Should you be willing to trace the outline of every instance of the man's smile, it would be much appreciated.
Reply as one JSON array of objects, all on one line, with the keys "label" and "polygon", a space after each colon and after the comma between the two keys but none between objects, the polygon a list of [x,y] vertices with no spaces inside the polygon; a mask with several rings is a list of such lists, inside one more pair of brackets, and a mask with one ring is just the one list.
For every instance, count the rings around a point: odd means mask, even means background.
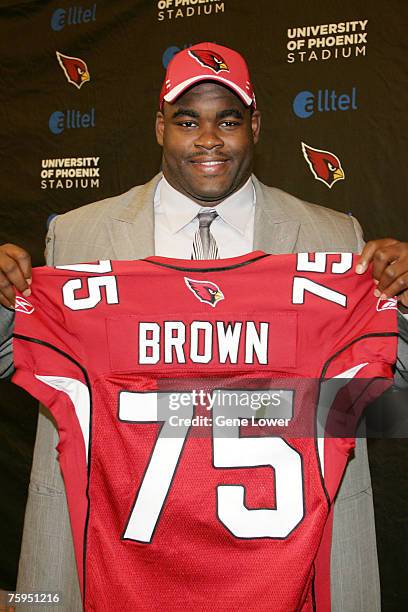
[{"label": "man's smile", "polygon": [[199,159],[193,159],[188,161],[194,168],[194,169],[204,173],[205,174],[215,174],[222,170],[226,168],[230,160],[226,159],[212,159],[201,158]]}]

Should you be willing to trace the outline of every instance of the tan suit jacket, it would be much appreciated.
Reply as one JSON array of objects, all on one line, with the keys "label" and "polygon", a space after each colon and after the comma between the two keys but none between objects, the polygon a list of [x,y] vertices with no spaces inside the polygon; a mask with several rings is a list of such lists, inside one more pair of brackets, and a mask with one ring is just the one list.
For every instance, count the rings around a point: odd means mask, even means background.
[{"label": "tan suit jacket", "polygon": [[[57,431],[47,412],[42,410],[39,420],[24,531],[17,590],[22,592],[43,591],[62,591],[63,605],[55,608],[56,612],[75,612],[81,610],[81,606],[63,484],[56,458]],[[157,175],[147,184],[135,187],[124,194],[93,203],[59,216],[52,221],[47,238],[46,258],[49,265],[59,265],[104,259],[138,259],[154,254],[154,219],[153,200],[156,187],[161,175]],[[334,529],[332,555],[332,599],[334,612],[375,612],[380,609],[379,586],[372,495],[365,441],[359,440],[354,458],[350,461],[335,507]],[[325,208],[304,202],[280,190],[265,186],[253,177],[256,194],[256,206],[254,248],[275,254],[308,251],[361,251],[363,243],[361,228],[354,218]]]}]

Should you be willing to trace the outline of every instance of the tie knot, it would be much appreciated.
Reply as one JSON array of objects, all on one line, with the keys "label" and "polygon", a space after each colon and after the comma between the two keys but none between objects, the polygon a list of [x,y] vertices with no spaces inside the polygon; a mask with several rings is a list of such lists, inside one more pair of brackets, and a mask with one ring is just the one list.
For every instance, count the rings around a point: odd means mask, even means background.
[{"label": "tie knot", "polygon": [[215,210],[211,210],[209,211],[205,211],[198,213],[199,227],[200,229],[209,228],[212,223],[214,220],[218,215],[216,211]]}]

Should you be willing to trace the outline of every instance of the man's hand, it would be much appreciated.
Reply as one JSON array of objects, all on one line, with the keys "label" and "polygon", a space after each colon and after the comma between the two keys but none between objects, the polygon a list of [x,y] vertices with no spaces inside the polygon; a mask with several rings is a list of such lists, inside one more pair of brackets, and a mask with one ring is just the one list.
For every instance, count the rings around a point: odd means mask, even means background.
[{"label": "man's hand", "polygon": [[9,308],[14,308],[15,296],[15,287],[27,298],[31,293],[30,289],[31,279],[31,259],[29,254],[19,246],[11,244],[5,244],[0,246],[0,304]]},{"label": "man's hand", "polygon": [[364,273],[371,262],[373,263],[373,278],[377,283],[377,287],[374,292],[375,296],[385,299],[390,297],[397,296],[399,301],[404,307],[408,307],[408,243],[399,241],[391,238],[386,238],[367,242],[362,252],[355,269],[356,273],[360,274]]}]

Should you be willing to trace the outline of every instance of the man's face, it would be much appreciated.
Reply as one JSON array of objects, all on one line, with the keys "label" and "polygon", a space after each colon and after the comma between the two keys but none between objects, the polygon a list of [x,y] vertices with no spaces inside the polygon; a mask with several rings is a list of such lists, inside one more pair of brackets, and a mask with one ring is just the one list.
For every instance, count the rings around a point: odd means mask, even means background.
[{"label": "man's face", "polygon": [[173,187],[203,206],[215,206],[242,186],[247,180],[252,172],[254,144],[258,141],[260,126],[260,114],[258,110],[251,115],[250,111],[232,91],[214,82],[205,82],[194,86],[176,100],[174,104],[164,103],[163,113],[158,111],[156,121],[156,134],[158,142],[163,148],[162,168],[165,177]]}]

